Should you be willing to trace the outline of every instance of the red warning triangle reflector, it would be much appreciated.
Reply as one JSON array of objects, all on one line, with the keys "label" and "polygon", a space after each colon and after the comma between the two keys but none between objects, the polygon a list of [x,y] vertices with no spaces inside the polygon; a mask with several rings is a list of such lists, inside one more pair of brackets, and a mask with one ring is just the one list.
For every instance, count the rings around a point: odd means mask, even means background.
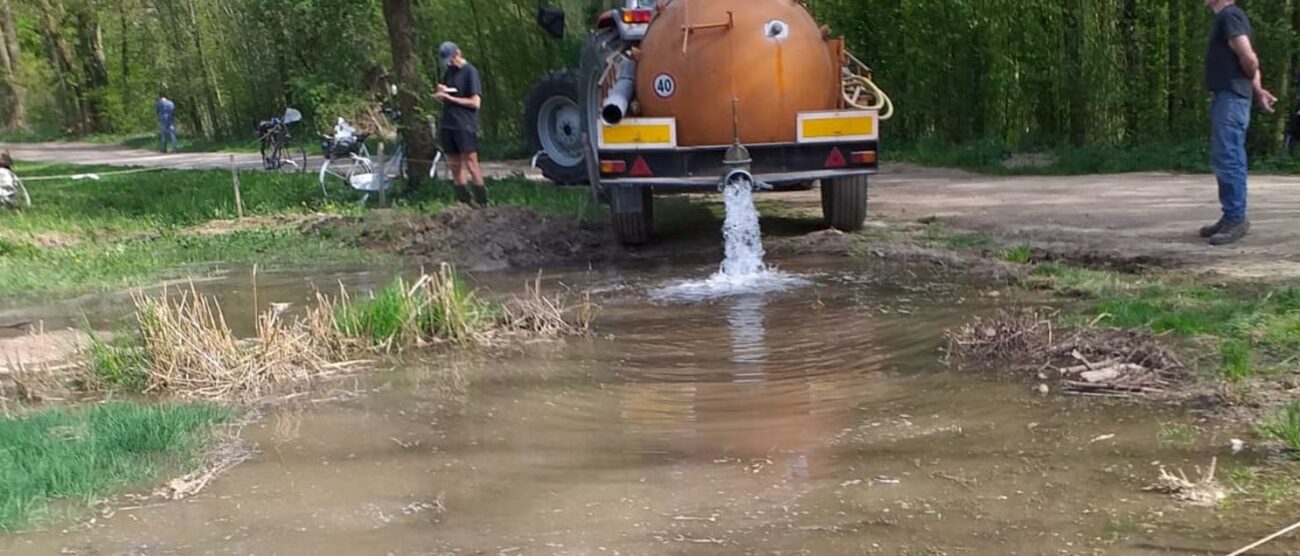
[{"label": "red warning triangle reflector", "polygon": [[847,167],[847,162],[842,152],[837,147],[832,149],[825,163],[825,168],[842,168]]},{"label": "red warning triangle reflector", "polygon": [[653,173],[644,158],[639,155],[635,160],[629,174],[634,177],[653,177]]}]

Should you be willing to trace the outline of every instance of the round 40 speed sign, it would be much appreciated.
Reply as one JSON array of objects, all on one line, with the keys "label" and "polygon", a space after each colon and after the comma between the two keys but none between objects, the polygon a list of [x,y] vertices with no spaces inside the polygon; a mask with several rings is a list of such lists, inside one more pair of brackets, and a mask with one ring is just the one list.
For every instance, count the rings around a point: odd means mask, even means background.
[{"label": "round 40 speed sign", "polygon": [[666,100],[672,98],[676,92],[676,83],[674,78],[671,74],[665,73],[661,73],[654,78],[653,85],[653,90],[657,97]]}]

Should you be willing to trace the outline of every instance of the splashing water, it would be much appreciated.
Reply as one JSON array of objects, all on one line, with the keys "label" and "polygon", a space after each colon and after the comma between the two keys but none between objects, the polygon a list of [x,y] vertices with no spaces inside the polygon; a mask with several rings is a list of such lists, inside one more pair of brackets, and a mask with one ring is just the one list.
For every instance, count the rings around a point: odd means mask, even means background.
[{"label": "splashing water", "polygon": [[762,243],[758,212],[753,201],[753,182],[743,178],[726,186],[723,192],[726,210],[723,231],[725,246],[725,257],[718,272],[707,279],[678,282],[651,292],[651,297],[656,300],[694,302],[734,296],[781,292],[810,283],[805,279],[768,267],[764,262],[765,252]]},{"label": "splashing water", "polygon": [[720,270],[720,274],[734,278],[762,273],[766,268],[763,261],[765,254],[761,239],[761,232],[758,213],[753,202],[752,187],[747,184],[725,186],[723,194],[726,210],[723,231],[725,246],[725,257]]}]

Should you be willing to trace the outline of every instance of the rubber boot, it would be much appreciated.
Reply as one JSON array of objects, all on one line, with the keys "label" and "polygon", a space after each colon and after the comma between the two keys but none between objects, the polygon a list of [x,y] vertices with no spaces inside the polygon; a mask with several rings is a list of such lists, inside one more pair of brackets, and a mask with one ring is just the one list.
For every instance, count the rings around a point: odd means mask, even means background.
[{"label": "rubber boot", "polygon": [[452,187],[459,202],[466,205],[473,206],[473,201],[470,192],[466,186],[461,186],[457,185]]},{"label": "rubber boot", "polygon": [[479,208],[487,208],[489,201],[487,189],[485,186],[473,186],[473,195],[475,202]]}]

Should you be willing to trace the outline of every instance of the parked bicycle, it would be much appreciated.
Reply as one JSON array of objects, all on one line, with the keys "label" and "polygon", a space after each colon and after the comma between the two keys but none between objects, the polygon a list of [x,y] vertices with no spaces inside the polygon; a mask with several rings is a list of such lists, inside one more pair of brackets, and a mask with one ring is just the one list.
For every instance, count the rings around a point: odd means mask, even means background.
[{"label": "parked bicycle", "polygon": [[256,130],[260,135],[260,150],[264,170],[291,173],[306,172],[307,161],[305,148],[292,136],[290,126],[302,120],[302,114],[296,109],[288,108],[282,117],[259,122]]},{"label": "parked bicycle", "polygon": [[21,179],[12,169],[12,160],[6,152],[0,155],[0,204],[10,207],[21,208],[31,207],[31,199]]},{"label": "parked bicycle", "polygon": [[[374,175],[378,164],[373,159],[366,144],[369,134],[359,134],[340,117],[333,135],[321,135],[321,145],[325,160],[319,173],[319,180],[323,197],[329,198],[329,182],[337,180],[363,194],[361,201],[363,205],[369,200],[370,195],[379,191],[381,181]],[[398,128],[397,141],[391,149],[387,149],[384,163],[386,178],[406,178],[406,148],[400,125],[402,117],[401,110],[385,106],[382,111],[388,121]],[[396,95],[395,89],[391,94]]]}]

